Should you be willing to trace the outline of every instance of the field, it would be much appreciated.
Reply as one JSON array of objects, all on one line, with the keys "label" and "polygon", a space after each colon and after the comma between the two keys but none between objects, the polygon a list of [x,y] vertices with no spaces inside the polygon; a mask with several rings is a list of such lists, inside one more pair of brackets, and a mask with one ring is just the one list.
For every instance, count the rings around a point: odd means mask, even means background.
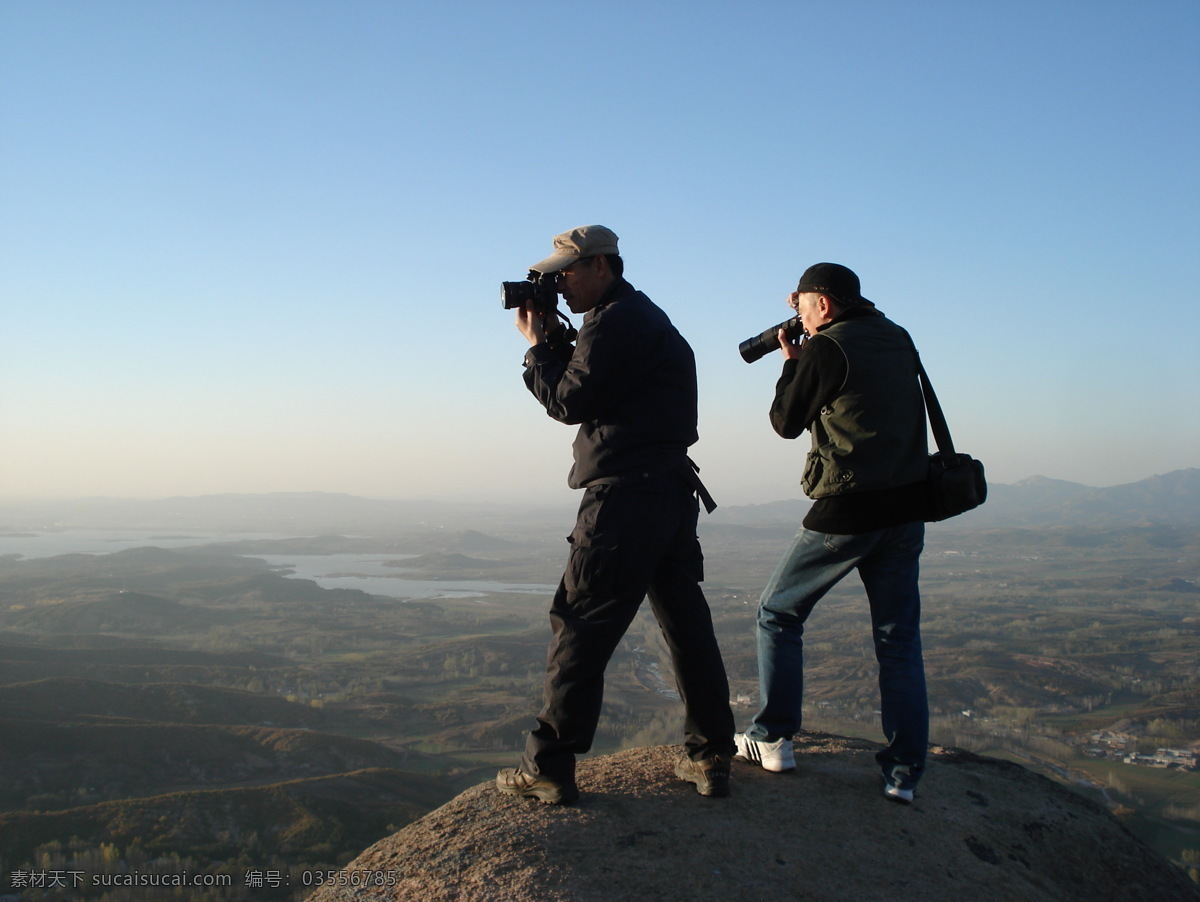
[{"label": "field", "polygon": [[[0,788],[0,864],[5,874],[71,869],[96,874],[138,862],[166,871],[234,875],[234,890],[189,891],[183,898],[292,898],[303,873],[340,865],[369,844],[515,761],[537,706],[547,635],[546,597],[522,592],[403,601],[291,578],[253,554],[396,553],[428,579],[478,578],[552,584],[562,563],[561,524],[528,524],[497,536],[475,531],[415,530],[409,533],[188,547],[0,561],[0,769],[9,776]],[[935,742],[1016,759],[1108,804],[1136,835],[1178,862],[1200,856],[1200,774],[1123,764],[1118,755],[1200,745],[1200,627],[1195,580],[1200,532],[1163,528],[961,531],[939,526],[930,530],[924,565],[925,643]],[[861,589],[850,579],[817,607],[807,635],[807,728],[879,740],[874,661]],[[723,525],[705,527],[707,586],[740,724],[750,718],[758,695],[752,624],[758,592],[791,535],[790,528]],[[609,666],[605,712],[594,752],[679,741],[681,713],[657,626],[643,610]],[[1125,737],[1126,748],[1098,757],[1092,736],[1102,730]],[[269,872],[297,881],[249,889],[245,876]],[[105,898],[160,898],[122,887]]]}]

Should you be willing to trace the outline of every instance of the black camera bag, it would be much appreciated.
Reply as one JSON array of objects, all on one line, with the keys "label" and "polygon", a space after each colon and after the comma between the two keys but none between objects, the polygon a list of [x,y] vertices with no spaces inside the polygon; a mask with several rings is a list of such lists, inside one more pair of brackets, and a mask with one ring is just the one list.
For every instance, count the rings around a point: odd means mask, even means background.
[{"label": "black camera bag", "polygon": [[918,355],[918,369],[929,422],[939,451],[930,455],[926,481],[927,501],[926,522],[936,522],[956,516],[977,507],[985,502],[988,493],[982,462],[966,454],[955,451],[949,430],[938,400]]}]

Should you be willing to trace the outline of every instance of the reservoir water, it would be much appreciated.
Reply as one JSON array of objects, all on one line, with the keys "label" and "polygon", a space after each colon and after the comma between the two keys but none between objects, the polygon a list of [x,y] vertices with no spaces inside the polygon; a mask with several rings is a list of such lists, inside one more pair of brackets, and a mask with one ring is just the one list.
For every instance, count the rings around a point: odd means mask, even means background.
[{"label": "reservoir water", "polygon": [[516,584],[485,580],[424,580],[405,577],[403,567],[385,566],[386,562],[401,562],[406,556],[397,554],[383,555],[334,554],[308,556],[256,554],[252,556],[268,561],[272,567],[292,569],[294,577],[313,580],[326,589],[357,589],[372,594],[400,598],[472,598],[496,593],[553,594],[556,586],[541,584]]}]

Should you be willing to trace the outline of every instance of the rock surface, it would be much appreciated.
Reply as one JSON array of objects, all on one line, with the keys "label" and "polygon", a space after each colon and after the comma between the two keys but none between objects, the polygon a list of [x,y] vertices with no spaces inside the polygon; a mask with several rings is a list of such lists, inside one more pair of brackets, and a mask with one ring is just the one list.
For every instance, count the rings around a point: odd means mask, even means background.
[{"label": "rock surface", "polygon": [[1200,900],[1200,891],[1182,872],[1130,834],[1104,808],[1017,765],[953,749],[934,749],[914,805],[885,801],[873,756],[878,744],[807,732],[796,738],[797,771],[781,776],[735,760],[731,798],[704,798],[672,774],[679,748],[658,747],[581,760],[577,771],[582,798],[572,806],[549,806],[500,794],[490,782],[475,787],[364,852],[339,875],[345,886],[325,886],[310,901],[421,900],[432,902],[614,902],[618,900],[726,900],[840,902],[846,900],[1016,902],[1103,902],[1107,900]]}]

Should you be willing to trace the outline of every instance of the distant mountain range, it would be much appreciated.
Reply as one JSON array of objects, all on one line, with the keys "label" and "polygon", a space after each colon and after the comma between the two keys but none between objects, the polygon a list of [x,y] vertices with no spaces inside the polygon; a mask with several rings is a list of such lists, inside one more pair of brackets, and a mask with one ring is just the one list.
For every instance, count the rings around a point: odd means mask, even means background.
[{"label": "distant mountain range", "polygon": [[1137,482],[1105,488],[1093,488],[1070,482],[1033,476],[1014,485],[990,486],[988,500],[983,507],[962,518],[976,521],[980,525],[1007,525],[1040,526],[1053,525],[1106,527],[1164,525],[1193,527],[1200,526],[1200,469],[1192,468],[1149,478]]},{"label": "distant mountain range", "polygon": [[[1161,526],[1200,527],[1200,469],[1189,468],[1128,484],[1104,488],[1093,488],[1080,484],[1037,476],[1011,485],[990,483],[988,498],[983,506],[948,522],[959,528],[1050,527],[1076,527]],[[718,509],[711,518],[714,524],[770,527],[799,523],[811,503],[806,500],[786,500],[767,504]]]},{"label": "distant mountain range", "polygon": [[[48,523],[60,528],[230,529],[303,535],[326,534],[367,534],[427,528],[468,528],[509,537],[516,531],[539,530],[548,522],[558,526],[574,512],[570,506],[475,504],[373,499],[337,493],[301,492],[295,493],[231,494],[149,500],[97,499],[7,503],[0,510],[0,533],[45,529]],[[950,521],[956,528],[1148,526],[1200,527],[1200,468],[1189,468],[1123,485],[1101,488],[1037,476],[1009,485],[992,483],[986,505]],[[798,525],[810,503],[803,497],[758,505],[722,506],[702,522],[707,529],[728,526],[782,527]],[[467,545],[453,550],[471,553],[491,549]]]}]

